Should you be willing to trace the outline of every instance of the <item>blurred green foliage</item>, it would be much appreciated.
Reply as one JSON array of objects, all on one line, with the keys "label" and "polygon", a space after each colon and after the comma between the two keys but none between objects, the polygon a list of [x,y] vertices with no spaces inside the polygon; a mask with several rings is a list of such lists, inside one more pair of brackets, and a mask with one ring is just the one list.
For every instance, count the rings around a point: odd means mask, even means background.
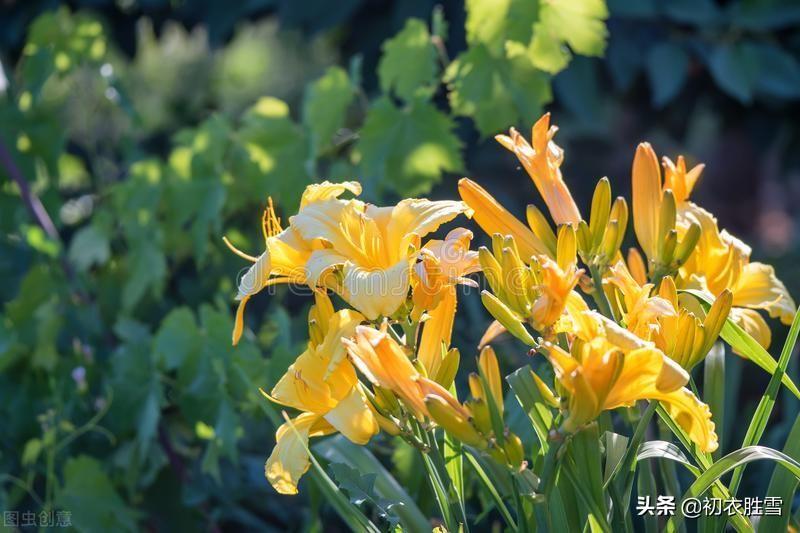
[{"label": "blurred green foliage", "polygon": [[[0,160],[0,412],[5,423],[0,446],[0,509],[70,509],[78,531],[184,528],[323,529],[321,497],[312,484],[297,498],[277,497],[262,477],[278,416],[257,391],[270,388],[304,346],[306,300],[280,293],[251,302],[247,334],[235,349],[230,342],[236,275],[246,265],[220,244],[223,233],[243,251],[261,253],[260,212],[271,195],[283,214],[293,213],[305,184],[320,179],[361,179],[371,202],[425,194],[453,196],[455,172],[486,173],[499,195],[521,210],[533,195],[532,187],[486,139],[511,125],[527,127],[552,100],[578,136],[564,138],[569,154],[565,170],[594,179],[598,167],[628,171],[632,144],[654,126],[628,118],[666,110],[655,136],[670,148],[687,143],[699,152],[730,122],[752,135],[760,149],[779,143],[782,155],[800,144],[791,116],[800,97],[800,9],[789,1],[609,1],[595,0],[532,2],[519,0],[446,2],[440,7],[423,0],[374,6],[362,0],[297,2],[266,0],[241,2],[76,1],[77,12],[50,2],[19,2],[1,12],[0,141],[8,155]],[[415,497],[427,490],[411,455],[383,440],[376,451]],[[476,300],[465,299],[458,342],[472,347],[485,323]],[[22,175],[55,223],[58,234],[47,233],[22,196],[16,174]],[[341,466],[352,499],[371,493],[368,482]],[[779,135],[759,136],[758,111],[772,113]],[[778,166],[800,168],[800,162],[786,155]],[[577,178],[572,182],[580,200],[589,193]],[[614,141],[618,159],[600,159]],[[568,149],[582,142],[594,143],[591,150]],[[375,513],[391,514],[377,501]],[[507,346],[509,360],[521,357]]]}]

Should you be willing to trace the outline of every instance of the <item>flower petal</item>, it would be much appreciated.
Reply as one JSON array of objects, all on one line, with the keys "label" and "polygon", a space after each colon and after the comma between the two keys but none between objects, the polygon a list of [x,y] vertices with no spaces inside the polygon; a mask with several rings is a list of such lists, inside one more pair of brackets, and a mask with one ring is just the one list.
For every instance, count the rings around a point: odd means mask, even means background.
[{"label": "flower petal", "polygon": [[301,199],[300,210],[309,204],[337,198],[347,190],[357,196],[361,194],[362,190],[360,183],[353,181],[337,183],[332,183],[328,181],[324,181],[320,183],[308,185],[303,194]]},{"label": "flower petal", "polygon": [[635,234],[648,259],[652,259],[656,256],[659,226],[659,215],[662,198],[661,177],[659,164],[655,153],[649,143],[640,143],[637,149],[633,163],[632,176],[633,215]]},{"label": "flower petal", "polygon": [[309,469],[310,463],[307,451],[308,439],[311,434],[318,435],[330,433],[333,429],[319,425],[320,417],[312,413],[302,413],[296,418],[281,425],[276,432],[276,444],[265,465],[265,476],[278,493],[290,495],[297,493],[297,484],[304,473]]},{"label": "flower petal", "polygon": [[513,237],[519,249],[520,254],[526,262],[530,261],[531,256],[538,255],[550,255],[549,251],[545,244],[523,223],[509,212],[484,189],[473,181],[467,178],[462,178],[459,182],[459,194],[466,204],[474,211],[473,216],[476,223],[490,236],[497,234],[505,236],[509,235]]},{"label": "flower petal", "polygon": [[445,350],[450,346],[452,332],[457,303],[456,290],[454,286],[444,287],[442,298],[434,309],[428,312],[430,318],[424,322],[418,353],[419,360],[426,370],[428,376],[437,376],[442,361],[443,345]]},{"label": "flower petal", "polygon": [[778,279],[772,266],[756,262],[752,262],[744,266],[738,281],[733,289],[733,305],[737,307],[747,307],[757,309],[766,309],[771,317],[779,317],[782,322],[787,325],[791,323],[796,310],[796,306],[783,282]]},{"label": "flower petal", "polygon": [[363,394],[359,387],[353,387],[349,395],[339,402],[337,406],[324,416],[325,420],[355,444],[365,445],[379,430],[379,426]]},{"label": "flower petal", "polygon": [[345,264],[343,271],[344,277],[342,283],[342,296],[348,303],[361,312],[370,320],[374,320],[381,316],[391,316],[406,299],[409,287],[411,264],[409,259],[403,258],[390,268],[386,269],[368,269],[349,262]]}]

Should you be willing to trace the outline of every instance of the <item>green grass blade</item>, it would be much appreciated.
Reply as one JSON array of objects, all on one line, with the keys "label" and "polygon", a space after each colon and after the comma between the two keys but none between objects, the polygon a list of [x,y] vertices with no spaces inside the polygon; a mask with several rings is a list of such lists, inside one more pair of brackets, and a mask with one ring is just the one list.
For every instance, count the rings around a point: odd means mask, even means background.
[{"label": "green grass blade", "polygon": [[[800,331],[800,312],[799,310],[794,319],[781,353],[778,366],[769,382],[765,393],[760,400],[754,415],[749,425],[742,444],[742,448],[757,444],[763,435],[770,416],[773,410],[780,384],[780,380],[784,377],[789,360],[794,350]],[[736,495],[744,470],[744,465],[734,470],[729,487],[731,495]]]},{"label": "green grass blade", "polygon": [[639,449],[637,457],[637,461],[641,461],[647,459],[664,459],[679,463],[686,467],[695,477],[699,476],[701,472],[683,453],[675,444],[665,441],[657,440],[643,443]]},{"label": "green grass blade", "polygon": [[704,379],[703,400],[709,405],[719,442],[719,447],[712,456],[716,458],[722,454],[725,431],[724,425],[725,417],[725,349],[722,343],[716,342],[706,357],[704,365]]},{"label": "green grass blade", "polygon": [[[658,497],[657,489],[655,479],[649,463],[643,463],[637,469],[638,473],[637,480],[637,495],[642,496],[649,497],[650,502],[654,505]],[[646,533],[658,533],[658,519],[655,515],[645,514],[641,517],[644,523]]]},{"label": "green grass blade", "polygon": [[[787,531],[790,517],[793,497],[798,485],[798,480],[786,469],[776,466],[765,495],[780,498],[782,503],[781,515],[762,516],[757,529],[764,532],[777,531]],[[800,415],[795,420],[782,452],[800,462]]]},{"label": "green grass blade", "polygon": [[[661,419],[678,439],[686,450],[691,454],[699,468],[701,473],[707,471],[713,464],[710,454],[699,451],[682,428],[676,424],[662,406],[658,404],[657,413]],[[753,531],[752,526],[747,518],[740,512],[730,517],[727,517],[731,524],[737,531],[742,532]],[[730,494],[727,488],[718,478],[714,482],[711,488],[712,496],[724,500],[730,499]],[[679,529],[674,521],[671,520],[667,525],[667,531],[675,531]]]},{"label": "green grass blade", "polygon": [[465,453],[464,455],[478,476],[480,480],[488,490],[496,505],[501,515],[512,530],[516,532],[517,528],[516,523],[494,484],[485,471],[476,457],[471,453]]},{"label": "green grass blade", "polygon": [[[746,358],[750,360],[759,366],[771,375],[774,374],[778,366],[777,361],[756,341],[738,325],[728,318],[721,331],[721,337],[730,345],[736,349]],[[783,374],[780,381],[800,400],[800,391],[791,379],[787,374]],[[694,295],[707,309],[710,304],[708,296],[701,292],[694,290],[685,290],[681,291]]]},{"label": "green grass blade", "polygon": [[[681,500],[698,497],[715,484],[722,476],[740,466],[758,460],[771,460],[786,468],[795,478],[800,479],[800,462],[781,452],[773,449],[761,446],[752,446],[734,451],[713,464],[694,481],[684,494]],[[670,521],[674,527],[681,523],[683,519],[679,511],[679,505],[676,514]]]},{"label": "green grass blade", "polygon": [[553,423],[553,413],[542,397],[531,375],[532,370],[526,366],[505,377],[522,408],[529,417],[540,443],[541,449],[545,451],[549,448],[548,433]]}]

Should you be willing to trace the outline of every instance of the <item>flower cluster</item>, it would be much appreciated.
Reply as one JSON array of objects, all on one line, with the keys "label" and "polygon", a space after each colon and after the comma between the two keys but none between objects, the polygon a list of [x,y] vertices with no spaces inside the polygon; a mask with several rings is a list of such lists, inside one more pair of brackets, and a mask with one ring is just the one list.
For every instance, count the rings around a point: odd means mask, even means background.
[{"label": "flower cluster", "polygon": [[[354,443],[365,444],[379,431],[398,436],[425,454],[435,445],[437,428],[514,472],[529,469],[523,442],[506,427],[500,365],[490,344],[499,334],[510,333],[548,361],[556,378],[552,385],[533,374],[540,395],[556,414],[554,432],[567,435],[581,431],[604,411],[633,405],[640,400],[656,401],[702,452],[712,452],[719,446],[710,410],[690,389],[690,372],[709,353],[728,319],[740,326],[766,348],[770,342],[769,327],[757,309],[789,323],[796,305],[770,266],[750,261],[750,248],[719,226],[712,215],[688,199],[704,167],[688,169],[682,157],[659,164],[653,148],[643,142],[636,151],[632,171],[632,224],[640,249],[621,250],[630,218],[625,198],[613,199],[608,179],[599,179],[586,220],[580,212],[559,169],[565,153],[553,140],[557,129],[546,114],[533,127],[530,142],[514,129],[496,140],[516,155],[542,197],[551,217],[528,205],[526,223],[516,218],[479,185],[466,177],[459,182],[460,201],[403,200],[394,206],[378,207],[355,198],[341,199],[347,192],[357,197],[362,189],[357,182],[312,184],[305,190],[298,211],[283,228],[270,201],[263,220],[265,250],[257,257],[233,250],[254,263],[240,281],[233,343],[243,335],[245,303],[265,287],[283,282],[306,285],[314,291],[315,302],[309,314],[309,345],[266,397],[300,412],[277,430],[277,444],[267,462],[266,476],[279,493],[295,493],[300,476],[309,468],[308,438],[339,432]],[[489,286],[480,297],[495,321],[482,338],[476,373],[468,375],[469,399],[459,400],[455,384],[461,354],[451,344],[459,284],[478,286],[470,275],[481,271]],[[426,238],[460,215],[472,218],[487,236],[492,246],[471,250],[472,231],[454,228],[441,240]],[[346,306],[336,311],[328,293],[335,293]]]}]

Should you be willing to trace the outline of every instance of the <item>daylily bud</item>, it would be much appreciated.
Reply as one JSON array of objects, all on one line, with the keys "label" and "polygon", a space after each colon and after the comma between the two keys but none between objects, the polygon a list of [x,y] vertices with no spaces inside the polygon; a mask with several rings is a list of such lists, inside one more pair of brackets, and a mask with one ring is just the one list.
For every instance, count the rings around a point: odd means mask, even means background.
[{"label": "daylily bud", "polygon": [[595,189],[592,200],[589,226],[592,237],[592,247],[593,249],[600,245],[607,225],[608,225],[611,206],[611,188],[608,178],[604,177],[598,181]]},{"label": "daylily bud", "polygon": [[[674,196],[671,190],[664,191],[658,215],[659,225],[659,231],[657,235],[657,241],[656,252],[660,251],[663,247],[663,240],[666,238],[667,232],[674,229],[677,215],[677,208]],[[659,256],[658,261],[664,264],[670,263]]]},{"label": "daylily bud", "polygon": [[388,389],[376,385],[373,386],[374,396],[374,400],[377,405],[386,412],[396,415],[400,413],[400,405],[395,395]]},{"label": "daylily bud", "polygon": [[373,415],[381,429],[388,434],[394,436],[398,435],[400,433],[400,429],[398,425],[393,421],[389,418],[382,415],[375,410],[373,410]]},{"label": "daylily bud", "polygon": [[485,400],[478,398],[471,398],[466,403],[467,408],[471,411],[473,418],[473,422],[478,430],[483,434],[488,435],[492,433],[491,415],[487,404]]},{"label": "daylily bud", "polygon": [[616,220],[618,229],[617,240],[614,247],[614,255],[620,248],[625,236],[625,232],[627,228],[628,218],[629,212],[626,200],[622,197],[617,197],[614,202],[611,212],[610,219],[612,221]]},{"label": "daylily bud", "polygon": [[432,419],[454,437],[465,444],[482,449],[487,446],[485,439],[481,436],[469,421],[460,416],[458,412],[451,408],[447,401],[435,395],[429,395],[425,397],[425,404]]},{"label": "daylily bud", "polygon": [[498,361],[495,353],[491,346],[486,346],[481,352],[478,361],[478,366],[484,377],[500,413],[501,417],[503,413],[504,401],[502,390],[502,384]]},{"label": "daylily bud", "polygon": [[557,408],[559,407],[559,403],[555,395],[552,391],[544,382],[535,372],[531,370],[531,374],[535,384],[542,398],[546,403],[552,407]]},{"label": "daylily bud", "polygon": [[479,375],[473,372],[469,374],[468,379],[468,383],[470,391],[471,396],[476,399],[480,400],[485,399],[486,395]]},{"label": "daylily bud", "polygon": [[[554,257],[556,249],[556,236],[545,216],[536,206],[531,204],[527,206],[526,215],[528,224],[534,233],[543,243]],[[526,262],[530,258],[525,258]]]},{"label": "daylily bud", "polygon": [[521,322],[508,307],[492,294],[487,291],[482,291],[481,298],[483,304],[493,317],[505,327],[510,333],[529,346],[535,346],[536,342]]},{"label": "daylily bud", "polygon": [[618,250],[618,244],[620,241],[619,234],[620,236],[620,227],[618,221],[615,220],[610,222],[607,227],[602,241],[600,247],[600,252],[603,258],[606,262],[610,261],[616,254]]},{"label": "daylily bud", "polygon": [[489,249],[485,247],[479,247],[479,260],[483,272],[492,290],[496,294],[501,295],[504,293],[503,286],[503,278],[502,269],[498,261]]},{"label": "daylily bud", "polygon": [[569,225],[564,225],[559,227],[557,245],[557,252],[556,256],[558,265],[563,271],[576,262],[577,241],[574,228]]},{"label": "daylily bud", "polygon": [[733,301],[733,295],[731,291],[726,289],[716,298],[709,310],[703,323],[705,334],[705,343],[702,348],[703,352],[701,357],[704,357],[710,350],[720,333],[730,312]]},{"label": "daylily bud", "polygon": [[592,235],[588,225],[585,221],[581,220],[577,226],[576,235],[578,244],[578,248],[584,261],[587,263],[591,262],[595,251],[592,242]]},{"label": "daylily bud", "polygon": [[686,232],[681,241],[675,249],[675,260],[679,266],[683,265],[689,258],[697,245],[698,242],[701,235],[701,229],[700,225],[696,223],[692,223]]},{"label": "daylily bud", "polygon": [[508,432],[510,433],[506,436],[504,448],[509,465],[515,468],[519,468],[522,464],[524,460],[524,448],[521,439],[516,434]]},{"label": "daylily bud", "polygon": [[674,229],[670,229],[661,241],[661,246],[659,252],[659,262],[664,265],[668,266],[672,266],[677,243],[677,231]]},{"label": "daylily bud", "polygon": [[451,348],[444,356],[440,367],[434,380],[441,384],[444,388],[449,389],[451,386],[456,376],[460,361],[460,354],[458,348]]}]

